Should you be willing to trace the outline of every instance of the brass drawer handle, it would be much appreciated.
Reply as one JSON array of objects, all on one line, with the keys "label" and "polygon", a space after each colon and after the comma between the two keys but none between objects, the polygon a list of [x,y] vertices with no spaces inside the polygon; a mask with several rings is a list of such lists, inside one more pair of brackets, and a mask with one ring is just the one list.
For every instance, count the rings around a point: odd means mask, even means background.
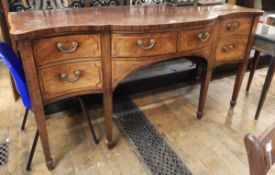
[{"label": "brass drawer handle", "polygon": [[73,40],[70,44],[70,47],[68,48],[66,48],[64,43],[62,43],[58,42],[57,44],[57,48],[62,52],[67,53],[71,53],[75,51],[78,47],[78,42],[74,41]]},{"label": "brass drawer handle", "polygon": [[209,39],[210,35],[210,33],[208,32],[203,32],[198,34],[198,39],[203,42],[207,41]]},{"label": "brass drawer handle", "polygon": [[227,29],[230,31],[234,31],[238,29],[240,25],[239,24],[238,22],[235,22],[227,24]]},{"label": "brass drawer handle", "polygon": [[79,70],[75,70],[73,73],[74,77],[73,78],[69,78],[67,74],[65,73],[61,73],[60,76],[61,81],[62,80],[70,83],[78,81],[81,76],[81,71]]},{"label": "brass drawer handle", "polygon": [[235,48],[236,47],[232,44],[230,44],[225,46],[224,45],[223,51],[227,53],[230,52],[232,52]]},{"label": "brass drawer handle", "polygon": [[149,38],[149,45],[148,46],[144,46],[144,40],[139,39],[138,41],[137,39],[137,44],[138,46],[143,48],[144,50],[148,50],[153,48],[156,42],[156,39],[151,38],[150,40]]}]

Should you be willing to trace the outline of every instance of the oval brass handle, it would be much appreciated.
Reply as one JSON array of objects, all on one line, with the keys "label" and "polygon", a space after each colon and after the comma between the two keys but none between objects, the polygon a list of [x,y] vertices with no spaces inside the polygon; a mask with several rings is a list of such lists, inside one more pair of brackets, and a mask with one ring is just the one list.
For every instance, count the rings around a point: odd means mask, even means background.
[{"label": "oval brass handle", "polygon": [[224,45],[223,51],[229,53],[227,52],[232,52],[235,48],[236,47],[232,44],[230,44],[225,46]]},{"label": "oval brass handle", "polygon": [[138,41],[137,39],[137,44],[138,46],[143,48],[144,50],[148,50],[153,48],[156,42],[156,39],[151,38],[150,40],[149,38],[149,45],[148,46],[144,46],[144,40],[139,39]]},{"label": "oval brass handle", "polygon": [[210,33],[208,32],[203,32],[198,34],[198,39],[203,42],[207,41],[209,39],[210,35]]},{"label": "oval brass handle", "polygon": [[75,70],[73,73],[74,77],[73,78],[69,78],[67,74],[65,73],[61,73],[60,75],[60,79],[64,81],[72,83],[72,82],[76,82],[81,76],[81,71],[79,70]]},{"label": "oval brass handle", "polygon": [[66,53],[70,53],[74,52],[77,48],[78,46],[78,42],[74,41],[73,42],[72,40],[71,45],[69,48],[65,48],[65,47],[64,43],[62,43],[58,42],[57,44],[57,48],[62,52]]},{"label": "oval brass handle", "polygon": [[235,22],[227,24],[227,29],[230,31],[234,31],[238,29],[239,27],[239,23],[238,22]]}]

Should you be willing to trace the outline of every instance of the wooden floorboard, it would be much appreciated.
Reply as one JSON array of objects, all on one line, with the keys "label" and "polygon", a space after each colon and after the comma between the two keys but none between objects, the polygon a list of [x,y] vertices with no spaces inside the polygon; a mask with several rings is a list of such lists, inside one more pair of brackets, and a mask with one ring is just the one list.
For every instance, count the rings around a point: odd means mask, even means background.
[{"label": "wooden floorboard", "polygon": [[[248,164],[243,141],[244,136],[250,132],[258,135],[275,121],[275,81],[272,85],[262,112],[259,121],[254,121],[254,116],[267,69],[261,69],[256,72],[249,95],[245,93],[245,85],[247,81],[248,74],[246,74],[237,105],[234,110],[228,109],[234,82],[234,76],[213,80],[210,85],[206,103],[204,119],[196,120],[196,107],[198,103],[199,85],[178,85],[142,93],[132,96],[135,102],[191,171],[195,175],[248,175]],[[56,167],[53,171],[47,171],[40,142],[35,153],[31,172],[25,172],[25,166],[36,128],[34,119],[32,114],[30,114],[25,131],[19,131],[24,109],[21,101],[13,102],[12,93],[9,85],[8,70],[0,63],[0,115],[1,119],[0,126],[0,142],[10,137],[10,153],[8,165],[0,167],[0,174],[15,175],[84,175],[88,174],[103,175],[136,175],[149,174],[139,159],[128,140],[120,133],[115,124],[113,130],[118,145],[110,151],[105,147],[104,136],[104,127],[103,112],[101,107],[90,107],[89,111],[95,118],[95,129],[101,140],[100,145],[95,145],[89,132],[88,127],[80,114],[74,111],[61,112],[51,115],[47,122],[53,159]],[[274,169],[268,174],[275,174]]]}]

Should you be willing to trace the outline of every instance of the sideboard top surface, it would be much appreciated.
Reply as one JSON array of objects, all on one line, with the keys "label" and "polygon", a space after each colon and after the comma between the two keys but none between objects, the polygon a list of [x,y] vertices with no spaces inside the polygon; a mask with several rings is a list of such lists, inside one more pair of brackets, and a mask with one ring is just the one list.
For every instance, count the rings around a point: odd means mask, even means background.
[{"label": "sideboard top surface", "polygon": [[252,14],[261,15],[263,12],[259,10],[252,9],[226,4],[221,5],[207,6],[180,6],[160,5],[138,6],[126,6],[106,7],[94,8],[72,9],[63,9],[44,11],[9,12],[8,19],[10,27],[10,32],[16,39],[25,38],[36,32],[47,32],[45,33],[54,32],[68,31],[95,30],[142,30],[149,30],[154,28],[157,29],[162,27],[166,27],[176,28],[183,24],[201,23],[202,22],[214,20],[218,17],[230,14]]}]

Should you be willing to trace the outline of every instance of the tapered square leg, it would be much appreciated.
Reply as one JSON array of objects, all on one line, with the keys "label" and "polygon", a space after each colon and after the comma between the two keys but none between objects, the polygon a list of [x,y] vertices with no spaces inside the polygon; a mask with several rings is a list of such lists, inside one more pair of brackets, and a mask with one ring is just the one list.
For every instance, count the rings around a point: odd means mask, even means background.
[{"label": "tapered square leg", "polygon": [[197,114],[197,118],[200,119],[203,117],[203,111],[205,104],[207,93],[209,85],[212,75],[213,70],[212,67],[206,66],[208,67],[204,68],[203,73],[203,77],[201,82],[201,86],[200,93],[198,109]]},{"label": "tapered square leg", "polygon": [[260,51],[257,51],[256,49],[252,64],[250,70],[249,78],[248,81],[246,89],[247,93],[249,91],[251,84],[252,81],[254,76],[255,72],[256,71],[260,56]]},{"label": "tapered square leg", "polygon": [[263,88],[261,94],[257,109],[255,116],[255,120],[257,120],[258,119],[263,106],[265,100],[272,81],[275,69],[275,57],[273,57],[270,62],[270,63],[267,74]]},{"label": "tapered square leg", "polygon": [[104,113],[105,117],[106,133],[106,142],[108,149],[110,149],[112,148],[114,144],[113,145],[112,127],[112,121],[113,109],[112,111],[113,105],[112,96],[112,92],[105,92],[104,95]]},{"label": "tapered square leg", "polygon": [[49,144],[47,128],[45,116],[44,111],[44,107],[41,92],[39,86],[38,78],[36,69],[36,65],[33,53],[32,52],[32,45],[30,40],[24,40],[24,42],[22,42],[18,43],[18,44],[20,51],[20,55],[21,55],[25,73],[25,74],[29,76],[26,76],[26,80],[28,85],[28,89],[30,94],[32,105],[32,110],[34,114],[41,142],[46,164],[49,170],[53,169],[53,162],[51,156],[50,146]]},{"label": "tapered square leg", "polygon": [[230,103],[230,107],[233,108],[235,107],[237,100],[237,99],[241,86],[244,76],[245,72],[247,68],[247,61],[246,61],[243,63],[239,64],[236,77],[235,82],[234,88],[232,96]]},{"label": "tapered square leg", "polygon": [[253,48],[255,37],[254,33],[256,33],[257,28],[259,21],[259,16],[258,16],[254,18],[253,26],[251,32],[250,39],[249,37],[248,43],[245,54],[242,59],[242,63],[239,64],[235,81],[234,88],[232,96],[230,103],[230,107],[233,108],[234,108],[237,102],[237,100],[241,86],[245,73],[246,72],[249,59],[252,47]]},{"label": "tapered square leg", "polygon": [[110,150],[114,145],[113,143],[112,128],[113,102],[112,75],[111,52],[110,47],[111,49],[111,34],[108,32],[101,34],[102,45],[105,49],[105,50],[102,54],[102,58],[103,62],[102,67],[103,65],[103,77],[104,75],[103,82],[103,91],[104,89],[103,96],[104,114],[105,118],[106,134],[106,140],[107,146]]}]

